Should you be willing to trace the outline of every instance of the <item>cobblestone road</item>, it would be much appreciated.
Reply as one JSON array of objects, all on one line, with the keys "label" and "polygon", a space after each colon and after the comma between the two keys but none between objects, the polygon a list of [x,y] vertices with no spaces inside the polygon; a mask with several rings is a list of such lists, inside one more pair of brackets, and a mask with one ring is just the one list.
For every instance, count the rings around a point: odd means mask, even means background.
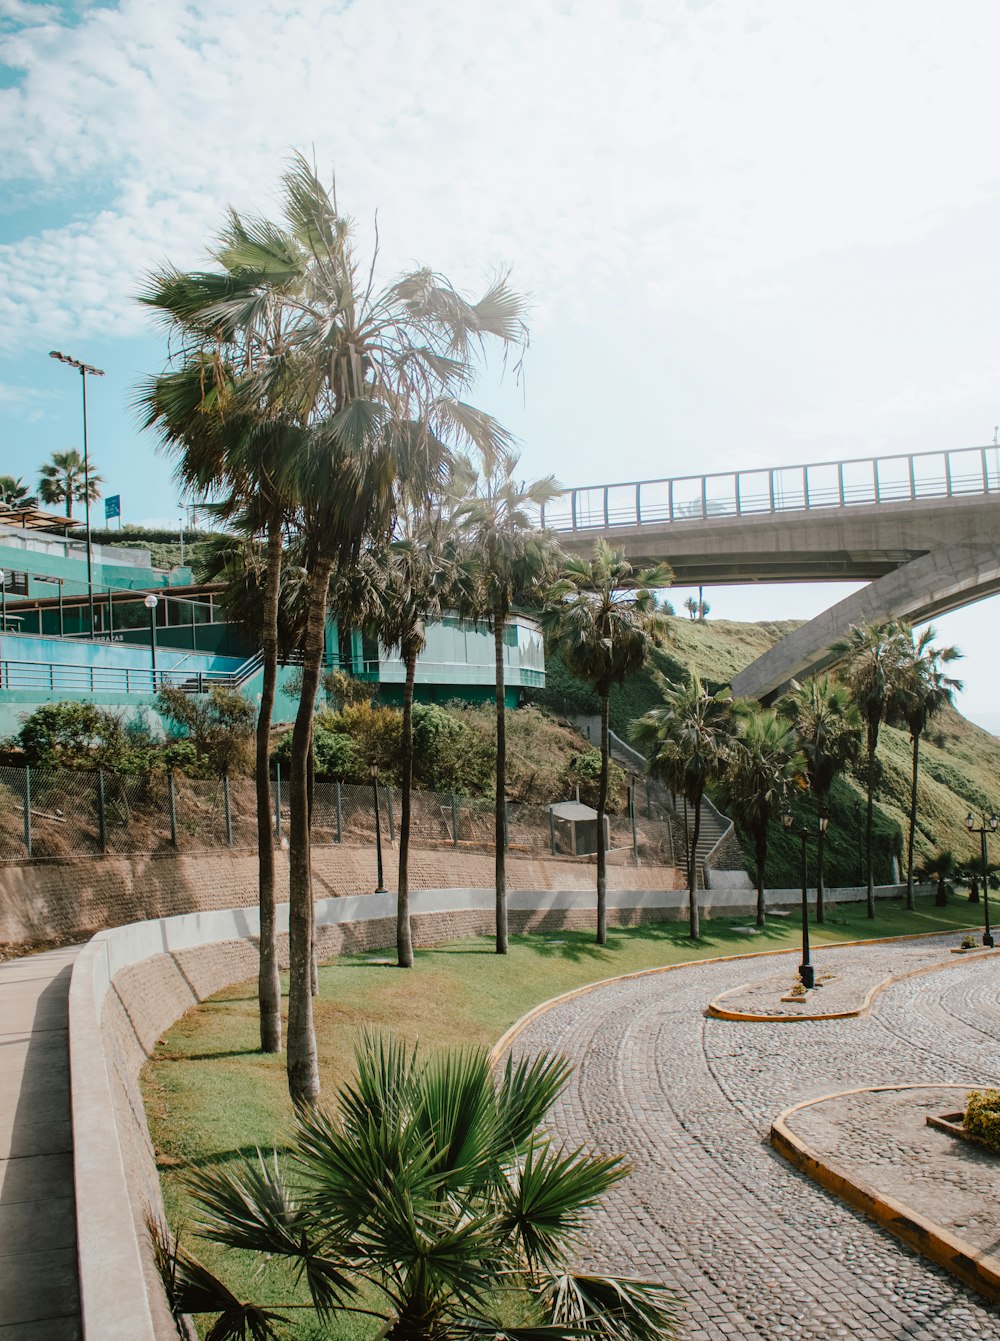
[{"label": "cobblestone road", "polygon": [[[773,1154],[768,1142],[769,1123],[781,1110],[800,1100],[850,1087],[886,1083],[996,1083],[1000,1070],[998,962],[956,959],[954,966],[889,987],[868,1016],[849,1020],[769,1024],[732,1022],[704,1017],[706,1003],[725,988],[775,974],[775,958],[698,966],[607,986],[557,1007],[534,1021],[516,1043],[516,1051],[559,1050],[577,1064],[570,1086],[554,1112],[554,1130],[567,1141],[630,1154],[635,1173],[613,1193],[588,1235],[595,1266],[657,1279],[678,1289],[686,1303],[685,1341],[796,1341],[800,1338],[918,1338],[928,1341],[1000,1336],[1000,1313],[835,1199]],[[843,951],[891,973],[914,948],[911,942]]]}]

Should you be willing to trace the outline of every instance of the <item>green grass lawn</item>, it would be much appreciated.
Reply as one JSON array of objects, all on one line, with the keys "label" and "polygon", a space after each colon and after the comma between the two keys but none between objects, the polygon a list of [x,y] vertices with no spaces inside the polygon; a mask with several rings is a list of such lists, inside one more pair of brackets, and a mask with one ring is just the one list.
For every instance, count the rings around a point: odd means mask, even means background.
[{"label": "green grass lawn", "polygon": [[[772,920],[761,935],[751,938],[732,929],[747,919],[703,919],[701,940],[692,942],[682,921],[610,930],[608,946],[597,947],[590,932],[558,932],[512,937],[508,957],[496,956],[491,938],[475,938],[417,951],[414,969],[405,972],[383,962],[387,954],[346,955],[320,968],[315,1014],[323,1092],[330,1096],[351,1070],[354,1041],[364,1025],[394,1032],[428,1049],[457,1044],[492,1045],[514,1021],[537,1004],[584,984],[643,969],[720,956],[796,947],[800,928],[794,917]],[[237,1292],[267,1303],[297,1297],[289,1287],[263,1290],[252,1260],[192,1239],[185,1228],[195,1213],[183,1186],[183,1166],[223,1163],[239,1153],[283,1144],[291,1121],[283,1057],[259,1054],[255,980],[233,986],[188,1012],[167,1031],[142,1076],[151,1134],[158,1154],[167,1216],[192,1250],[221,1274]],[[941,909],[928,896],[909,914],[900,901],[879,902],[875,922],[866,919],[863,903],[834,907],[824,927],[812,927],[813,945],[858,939],[963,929],[976,924],[981,909],[958,897]],[[304,1341],[325,1337],[363,1338],[367,1330],[323,1331],[303,1313],[293,1334]]]}]

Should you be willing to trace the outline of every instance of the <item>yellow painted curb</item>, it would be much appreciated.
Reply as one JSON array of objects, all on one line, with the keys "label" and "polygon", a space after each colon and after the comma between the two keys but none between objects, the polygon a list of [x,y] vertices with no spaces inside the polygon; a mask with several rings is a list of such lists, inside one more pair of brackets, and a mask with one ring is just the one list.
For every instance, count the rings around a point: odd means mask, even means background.
[{"label": "yellow painted curb", "polygon": [[856,1094],[935,1089],[969,1090],[971,1085],[918,1085],[913,1084],[859,1087],[801,1102],[783,1111],[771,1125],[770,1141],[775,1150],[794,1166],[922,1255],[939,1265],[992,1302],[1000,1302],[1000,1259],[981,1251],[862,1181],[850,1176],[834,1163],[828,1163],[789,1130],[788,1122],[796,1113],[815,1105]]},{"label": "yellow painted curb", "polygon": [[[696,966],[800,953],[799,947],[765,950],[734,955],[723,955],[685,961],[675,964],[657,966],[585,984],[542,1002],[513,1023],[492,1048],[489,1055],[490,1066],[496,1065],[524,1030],[537,1018],[565,1002],[612,984]],[[952,935],[973,929],[966,927],[958,927],[939,932],[908,933],[900,936],[838,942],[819,942],[815,948],[830,949],[849,948],[873,944],[888,944],[902,941]]]},{"label": "yellow painted curb", "polygon": [[[833,1020],[859,1017],[869,1014],[875,998],[893,984],[915,977],[955,967],[954,962],[948,961],[921,967],[887,977],[874,985],[869,989],[859,1007],[844,1011],[828,1013],[771,1015],[734,1011],[718,1005],[722,1000],[743,990],[747,984],[731,989],[715,998],[707,1008],[707,1014],[712,1017],[731,1021],[748,1022],[783,1023]],[[1000,956],[1000,950],[986,948],[975,952],[981,958]],[[886,943],[884,939],[880,942],[862,942],[854,944]]]}]

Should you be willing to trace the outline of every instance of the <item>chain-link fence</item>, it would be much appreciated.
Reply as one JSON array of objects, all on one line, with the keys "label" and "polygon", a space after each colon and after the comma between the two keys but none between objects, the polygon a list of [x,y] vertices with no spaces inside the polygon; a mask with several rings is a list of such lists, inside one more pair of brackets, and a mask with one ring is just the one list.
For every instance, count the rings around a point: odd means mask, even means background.
[{"label": "chain-link fence", "polygon": [[[0,767],[0,863],[102,855],[133,856],[175,851],[192,852],[257,848],[256,791],[253,778],[240,777],[197,780],[177,775],[121,775],[116,773]],[[398,839],[401,805],[400,790],[374,782],[368,785],[317,782],[313,790],[312,827],[314,845],[393,846]],[[411,795],[411,843],[424,848],[493,849],[495,834],[494,800],[414,790]],[[579,835],[547,808],[508,802],[505,808],[504,842],[513,854],[583,855],[594,847],[596,824],[588,840],[580,823]],[[641,785],[626,813],[608,816],[608,848],[643,861],[673,864],[676,839],[669,814],[643,796]],[[288,838],[289,787],[279,768],[272,780],[272,839],[277,844]]]}]

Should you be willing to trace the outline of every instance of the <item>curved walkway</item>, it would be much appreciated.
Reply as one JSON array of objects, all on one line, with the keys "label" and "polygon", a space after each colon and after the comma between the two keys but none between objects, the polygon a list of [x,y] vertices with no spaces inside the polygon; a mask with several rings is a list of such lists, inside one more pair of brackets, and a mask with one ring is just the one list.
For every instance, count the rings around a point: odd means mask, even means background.
[{"label": "curved walkway", "polygon": [[[849,1087],[887,1083],[993,1084],[1000,1073],[1000,1026],[995,963],[957,958],[953,967],[891,986],[868,1016],[849,1020],[767,1024],[706,1018],[705,1003],[732,985],[774,976],[775,959],[711,964],[612,984],[556,1006],[530,1023],[516,1041],[516,1052],[555,1048],[578,1064],[572,1082],[553,1114],[555,1131],[570,1142],[628,1152],[635,1168],[588,1230],[595,1265],[658,1279],[679,1289],[687,1304],[686,1341],[788,1341],[856,1337],[954,1341],[959,1337],[1000,1337],[1000,1315],[943,1272],[924,1261],[788,1166],[768,1145],[770,1122],[780,1111],[801,1100]],[[914,950],[914,941],[846,950],[888,974]]]},{"label": "curved walkway", "polygon": [[79,949],[75,946],[0,963],[0,1341],[75,1341],[80,1335],[68,1050],[68,998],[71,970]]}]

